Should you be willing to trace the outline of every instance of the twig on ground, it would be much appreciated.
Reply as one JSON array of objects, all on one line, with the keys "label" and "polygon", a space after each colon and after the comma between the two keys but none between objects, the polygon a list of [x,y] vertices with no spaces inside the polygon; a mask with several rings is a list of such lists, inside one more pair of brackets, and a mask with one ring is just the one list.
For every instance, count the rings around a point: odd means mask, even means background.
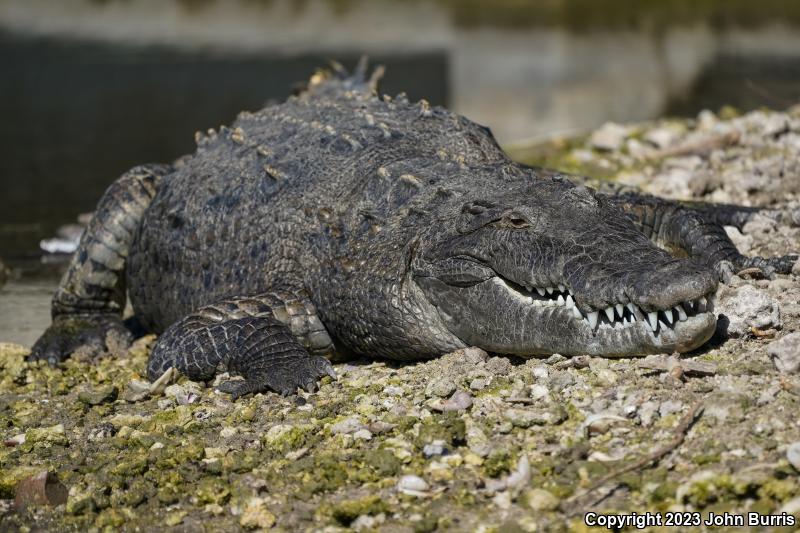
[{"label": "twig on ground", "polygon": [[759,329],[751,325],[750,331],[755,337],[764,338],[772,337],[777,333],[777,329],[771,328],[765,330]]},{"label": "twig on ground", "polygon": [[697,154],[704,154],[712,151],[716,149],[735,144],[739,141],[740,136],[738,132],[734,130],[726,133],[705,135],[689,139],[679,144],[659,150],[654,150],[649,156],[655,159],[661,159],[669,157],[683,156]]},{"label": "twig on ground", "polygon": [[537,403],[538,400],[528,397],[511,396],[513,397],[509,397],[504,401],[511,403],[532,404]]},{"label": "twig on ground", "polygon": [[665,372],[668,372],[675,377],[681,377],[685,375],[709,376],[717,373],[717,367],[714,363],[684,359],[679,358],[674,355],[667,356],[663,355],[656,355],[652,356],[648,356],[637,365],[640,368]]},{"label": "twig on ground", "polygon": [[[594,505],[600,500],[587,498],[592,493],[601,488],[610,481],[626,473],[640,469],[658,461],[682,444],[690,428],[703,412],[703,400],[698,400],[683,417],[674,431],[674,436],[667,444],[631,463],[610,472],[598,479],[588,487],[562,502],[561,509],[570,516],[573,516]],[[599,499],[605,499],[605,495]]]}]

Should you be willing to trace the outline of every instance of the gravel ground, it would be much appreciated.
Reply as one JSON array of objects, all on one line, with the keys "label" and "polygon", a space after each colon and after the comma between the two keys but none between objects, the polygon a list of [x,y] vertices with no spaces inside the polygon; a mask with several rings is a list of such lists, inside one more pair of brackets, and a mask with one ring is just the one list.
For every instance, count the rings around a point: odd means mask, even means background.
[{"label": "gravel ground", "polygon": [[[717,294],[720,327],[713,340],[693,354],[617,360],[582,357],[525,360],[493,356],[473,347],[421,364],[359,361],[335,365],[339,380],[324,379],[319,392],[286,398],[263,393],[234,402],[209,386],[168,375],[152,386],[142,381],[152,336],[141,339],[129,350],[90,361],[75,357],[61,370],[22,362],[28,348],[6,343],[0,345],[0,499],[0,531],[118,529],[145,531],[268,529],[288,531],[545,531],[583,528],[584,512],[666,511],[800,513],[800,426],[797,415],[800,397],[800,263],[791,274],[770,280],[735,277]],[[694,120],[606,126],[586,137],[514,149],[514,156],[671,197],[800,209],[800,108],[786,112],[702,113]],[[746,252],[770,255],[800,250],[800,219],[784,226],[762,216],[730,235]]]}]

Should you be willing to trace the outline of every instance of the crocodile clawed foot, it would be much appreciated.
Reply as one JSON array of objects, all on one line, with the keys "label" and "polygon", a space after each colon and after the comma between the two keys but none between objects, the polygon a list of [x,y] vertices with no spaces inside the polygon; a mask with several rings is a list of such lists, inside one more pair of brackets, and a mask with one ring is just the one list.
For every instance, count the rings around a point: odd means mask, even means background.
[{"label": "crocodile clawed foot", "polygon": [[217,384],[217,389],[221,392],[230,394],[232,401],[251,393],[257,393],[268,388],[258,382],[249,380],[231,380]]},{"label": "crocodile clawed foot", "polygon": [[303,390],[304,390],[309,393],[313,393],[317,391],[318,389],[317,385],[316,380],[309,380],[302,385]]},{"label": "crocodile clawed foot", "polygon": [[335,378],[336,375],[331,364],[326,358],[319,356],[306,356],[301,358],[292,359],[279,365],[273,364],[267,369],[254,375],[250,375],[243,381],[229,381],[221,383],[217,388],[222,392],[229,393],[234,400],[251,393],[273,391],[285,397],[296,393],[299,388],[309,392],[315,392],[318,388],[318,380],[327,375]]},{"label": "crocodile clawed foot", "polygon": [[737,275],[741,276],[745,275],[756,278],[765,279],[773,279],[778,274],[790,274],[799,256],[796,253],[783,256],[766,258],[758,256],[749,257],[745,256],[741,256],[734,260],[724,260],[717,263],[715,267],[721,281],[725,283],[729,282],[732,276]]},{"label": "crocodile clawed foot", "polygon": [[56,317],[51,325],[35,343],[27,360],[34,361],[43,360],[52,365],[56,365],[62,362],[79,349],[84,349],[92,356],[111,351],[127,348],[134,339],[119,317],[114,315],[98,317],[86,316],[62,316]]}]

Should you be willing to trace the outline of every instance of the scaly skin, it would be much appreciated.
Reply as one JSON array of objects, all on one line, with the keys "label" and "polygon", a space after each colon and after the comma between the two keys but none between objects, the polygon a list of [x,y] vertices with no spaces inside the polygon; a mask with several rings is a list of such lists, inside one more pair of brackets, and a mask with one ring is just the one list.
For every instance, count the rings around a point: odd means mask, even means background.
[{"label": "scaly skin", "polygon": [[[57,361],[68,355],[77,337],[63,325],[78,318],[95,320],[89,331],[117,328],[125,279],[137,318],[149,329],[160,334],[147,369],[151,380],[171,366],[196,379],[208,379],[223,368],[245,377],[222,387],[235,395],[269,389],[288,394],[298,387],[312,388],[319,377],[333,372],[324,355],[352,353],[408,360],[433,357],[470,344],[495,352],[530,356],[553,353],[619,356],[690,350],[704,343],[714,331],[715,319],[709,300],[720,277],[745,266],[761,266],[767,275],[791,269],[791,258],[747,258],[739,254],[714,218],[746,220],[753,212],[733,207],[688,206],[631,193],[612,196],[573,183],[560,173],[518,165],[507,158],[488,130],[441,108],[376,95],[376,76],[367,81],[362,67],[352,78],[338,72],[313,76],[307,91],[279,105],[240,115],[232,127],[198,138],[198,149],[170,171],[150,172],[148,195],[126,194],[141,186],[141,179],[122,178],[105,196],[54,302],[54,324],[37,344],[32,357]],[[112,251],[113,261],[103,261],[98,241]]]}]

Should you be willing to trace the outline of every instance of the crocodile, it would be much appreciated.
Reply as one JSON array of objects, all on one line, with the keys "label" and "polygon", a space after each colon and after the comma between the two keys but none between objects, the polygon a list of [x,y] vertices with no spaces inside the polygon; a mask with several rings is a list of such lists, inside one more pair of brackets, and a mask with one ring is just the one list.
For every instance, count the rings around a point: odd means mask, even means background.
[{"label": "crocodile", "polygon": [[197,150],[172,164],[147,164],[128,171],[107,189],[52,300],[52,323],[35,344],[29,358],[57,364],[80,346],[105,348],[111,338],[131,342],[130,324],[121,319],[128,299],[141,328],[158,334],[146,370],[151,381],[172,367],[191,379],[207,381],[227,370],[233,377],[217,386],[234,397],[269,390],[285,394],[314,389],[324,375],[336,376],[330,361],[360,355],[410,361],[431,358],[468,346],[524,357],[585,354],[612,357],[691,351],[706,342],[715,330],[713,296],[720,280],[741,269],[758,268],[767,276],[789,272],[797,256],[748,257],[739,253],[722,226],[741,226],[760,210],[730,205],[686,204],[628,191],[617,194],[595,190],[571,175],[513,162],[496,142],[490,130],[444,108],[378,93],[382,68],[371,73],[362,62],[351,74],[338,65],[314,74],[302,91],[256,112],[241,112],[231,126],[196,134]]}]

